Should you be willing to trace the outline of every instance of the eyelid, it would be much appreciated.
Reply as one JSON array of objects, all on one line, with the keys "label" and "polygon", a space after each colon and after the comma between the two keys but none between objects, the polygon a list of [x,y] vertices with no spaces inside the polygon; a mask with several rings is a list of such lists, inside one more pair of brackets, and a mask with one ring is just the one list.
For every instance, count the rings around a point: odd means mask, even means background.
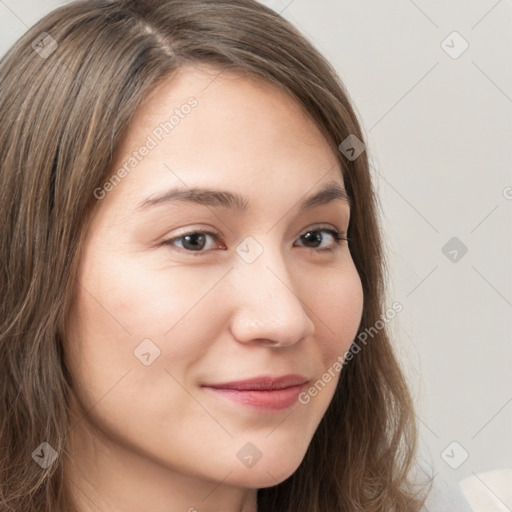
[{"label": "eyelid", "polygon": [[[296,239],[298,239],[309,232],[316,231],[336,232],[334,233],[329,233],[334,240],[334,246],[326,248],[318,248],[303,246],[305,248],[317,253],[331,253],[342,246],[344,242],[349,242],[350,240],[347,236],[347,231],[340,229],[332,224],[320,223],[311,225],[300,232]],[[189,235],[198,234],[209,235],[218,240],[224,236],[222,233],[209,227],[205,228],[198,227],[196,228],[186,228],[186,231],[176,233],[172,238],[168,238],[162,241],[161,244],[176,248],[181,252],[195,256],[211,252],[212,249],[208,250],[193,251],[182,248],[173,244],[177,240],[181,239]]]},{"label": "eyelid", "polygon": [[[172,238],[166,239],[169,240],[176,238],[179,238],[190,234],[199,233],[210,234],[215,236],[224,237],[224,235],[222,232],[208,226],[198,226],[196,227],[191,227],[183,228],[183,231],[178,230],[178,231]],[[306,232],[315,230],[320,229],[333,229],[337,231],[346,236],[347,232],[334,224],[328,223],[315,223],[305,228],[300,232],[298,236],[302,236]]]}]

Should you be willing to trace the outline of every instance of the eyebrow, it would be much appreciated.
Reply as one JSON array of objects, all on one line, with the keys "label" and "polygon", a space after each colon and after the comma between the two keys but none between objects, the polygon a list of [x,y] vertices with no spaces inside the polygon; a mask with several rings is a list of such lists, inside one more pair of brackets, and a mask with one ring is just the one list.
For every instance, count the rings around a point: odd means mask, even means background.
[{"label": "eyebrow", "polygon": [[[240,194],[228,191],[201,187],[192,187],[187,189],[180,188],[172,189],[157,197],[149,197],[138,206],[135,211],[144,210],[157,205],[166,204],[177,202],[184,202],[213,207],[230,209],[240,211],[247,211],[249,204],[247,200]],[[331,181],[314,194],[307,197],[299,204],[299,211],[302,212],[335,201],[340,200],[347,203],[350,208],[353,202],[346,190],[335,181]]]}]

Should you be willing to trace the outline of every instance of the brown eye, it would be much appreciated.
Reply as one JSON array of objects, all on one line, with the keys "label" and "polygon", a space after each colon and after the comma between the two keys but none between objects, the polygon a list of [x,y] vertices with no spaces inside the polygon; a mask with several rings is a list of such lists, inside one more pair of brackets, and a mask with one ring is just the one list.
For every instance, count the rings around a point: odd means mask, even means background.
[{"label": "brown eye", "polygon": [[[330,228],[320,228],[318,229],[308,230],[298,238],[303,241],[305,247],[311,249],[318,249],[318,252],[324,252],[333,251],[340,247],[344,241],[350,240],[343,236],[346,234]],[[168,240],[163,241],[162,244],[167,246],[176,247],[190,253],[202,253],[209,251],[206,249],[208,237],[218,240],[219,234],[207,231],[192,231]],[[334,239],[335,243],[322,247],[322,243],[326,238],[323,234],[328,233]],[[219,245],[213,244],[213,248],[219,248]]]},{"label": "brown eye", "polygon": [[328,251],[337,249],[340,244],[344,241],[348,241],[348,239],[343,236],[345,234],[336,230],[324,228],[325,229],[318,229],[310,230],[303,234],[300,238],[305,241],[306,247],[314,249],[319,248],[324,239],[321,233],[328,233],[335,241],[337,245],[320,248],[320,251],[326,250]]},{"label": "brown eye", "polygon": [[203,249],[205,245],[206,239],[205,235],[201,233],[197,233],[193,234],[190,234],[182,237],[183,241],[183,248],[193,250],[199,250]]},{"label": "brown eye", "polygon": [[180,248],[185,250],[189,252],[207,252],[203,250],[207,243],[208,236],[212,237],[216,239],[218,235],[216,233],[204,231],[193,231],[165,241],[164,240],[163,245],[176,246],[175,242],[179,242],[182,244],[177,246]]}]

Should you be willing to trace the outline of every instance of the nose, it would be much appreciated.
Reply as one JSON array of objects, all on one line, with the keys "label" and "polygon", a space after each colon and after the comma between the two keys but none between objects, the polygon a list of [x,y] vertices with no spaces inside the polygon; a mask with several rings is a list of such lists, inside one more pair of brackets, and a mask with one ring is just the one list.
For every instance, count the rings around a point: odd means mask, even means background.
[{"label": "nose", "polygon": [[303,302],[298,294],[297,279],[304,281],[308,277],[300,276],[295,276],[295,280],[291,277],[279,251],[272,252],[267,248],[254,262],[248,263],[242,260],[238,260],[235,268],[231,273],[230,280],[234,290],[232,295],[234,312],[231,323],[231,333],[238,342],[247,344],[252,343],[276,347],[283,347],[292,345],[313,334],[314,330],[314,325],[308,313],[310,309]]}]

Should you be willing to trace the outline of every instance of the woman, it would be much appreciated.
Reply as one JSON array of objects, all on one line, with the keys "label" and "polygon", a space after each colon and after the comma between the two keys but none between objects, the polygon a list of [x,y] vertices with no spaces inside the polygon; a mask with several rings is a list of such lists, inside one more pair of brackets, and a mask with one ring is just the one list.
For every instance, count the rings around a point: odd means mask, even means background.
[{"label": "woman", "polygon": [[384,263],[376,206],[361,130],[348,96],[331,66],[288,22],[254,0],[214,0],[114,1],[96,0],[66,4],[39,21],[14,45],[0,63],[2,286],[1,372],[2,509],[20,511],[177,511],[418,511],[422,504],[409,478],[416,451],[416,429],[411,399],[384,326]]}]

